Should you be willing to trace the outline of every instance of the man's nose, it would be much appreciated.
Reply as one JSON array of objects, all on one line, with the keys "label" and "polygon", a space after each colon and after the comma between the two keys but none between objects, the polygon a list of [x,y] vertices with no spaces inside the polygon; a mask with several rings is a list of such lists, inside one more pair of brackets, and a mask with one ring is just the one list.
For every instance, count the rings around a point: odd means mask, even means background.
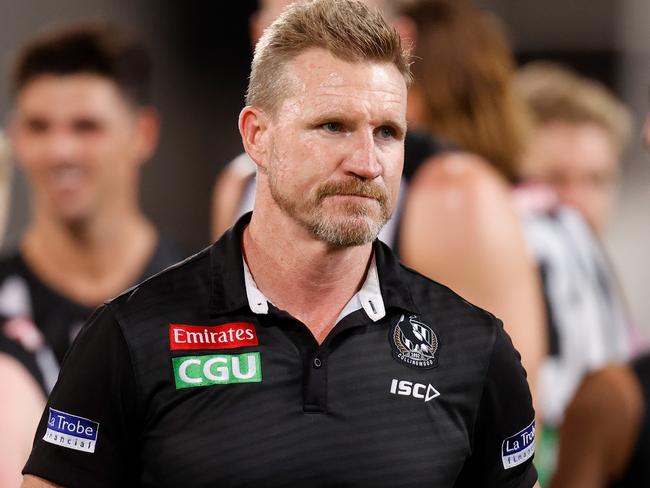
[{"label": "man's nose", "polygon": [[52,131],[48,136],[46,143],[46,150],[51,160],[58,162],[73,159],[78,147],[78,143],[75,137],[65,131],[59,131]]},{"label": "man's nose", "polygon": [[349,157],[345,160],[344,168],[348,173],[364,179],[374,179],[382,174],[383,169],[377,157],[377,148],[375,138],[372,131],[359,131],[353,135]]}]

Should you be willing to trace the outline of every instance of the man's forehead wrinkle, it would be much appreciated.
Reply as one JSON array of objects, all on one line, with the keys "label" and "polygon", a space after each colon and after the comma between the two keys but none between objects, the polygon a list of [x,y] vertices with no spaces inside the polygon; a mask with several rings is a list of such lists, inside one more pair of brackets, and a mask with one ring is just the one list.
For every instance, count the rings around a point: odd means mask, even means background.
[{"label": "man's forehead wrinkle", "polygon": [[324,98],[329,99],[333,98],[338,99],[352,99],[363,102],[365,104],[371,104],[376,101],[368,97],[368,95],[376,94],[380,93],[391,97],[393,98],[381,97],[381,104],[403,104],[403,98],[398,94],[392,91],[376,90],[365,90],[359,93],[355,93],[350,91],[346,91],[343,93],[337,90],[326,90],[320,91],[314,93],[315,98]]},{"label": "man's forehead wrinkle", "polygon": [[395,122],[405,123],[405,112],[399,100],[381,100],[381,105],[378,109],[375,104],[377,102],[369,101],[364,95],[356,95],[346,94],[344,97],[339,94],[324,94],[321,96],[317,96],[312,99],[312,103],[302,109],[307,113],[315,113],[322,114],[326,116],[333,116],[339,114],[343,116],[369,115],[374,119],[386,119],[395,120]]},{"label": "man's forehead wrinkle", "polygon": [[321,49],[313,49],[304,52],[287,62],[285,75],[291,88],[286,92],[287,96],[281,104],[280,110],[298,117],[307,115],[311,118],[318,117],[334,117],[361,116],[383,123],[387,123],[405,127],[406,97],[406,84],[401,74],[391,63],[355,62],[342,60]]},{"label": "man's forehead wrinkle", "polygon": [[365,104],[373,103],[380,98],[381,104],[395,104],[402,105],[405,101],[405,92],[402,92],[398,89],[384,89],[373,86],[361,87],[357,84],[351,83],[343,83],[339,85],[331,85],[321,84],[313,90],[311,92],[316,99],[323,98],[329,99],[333,98],[338,99],[349,99],[363,102]]},{"label": "man's forehead wrinkle", "polygon": [[[406,92],[405,86],[404,88],[390,79],[383,78],[380,83],[371,79],[372,75],[367,76],[363,78],[364,83],[359,83],[358,75],[352,80],[347,77],[343,76],[337,72],[330,72],[318,83],[316,88],[325,93],[329,90],[342,90],[353,88],[356,90],[362,90],[367,92],[383,93],[398,96]],[[388,85],[385,89],[380,87]]]}]

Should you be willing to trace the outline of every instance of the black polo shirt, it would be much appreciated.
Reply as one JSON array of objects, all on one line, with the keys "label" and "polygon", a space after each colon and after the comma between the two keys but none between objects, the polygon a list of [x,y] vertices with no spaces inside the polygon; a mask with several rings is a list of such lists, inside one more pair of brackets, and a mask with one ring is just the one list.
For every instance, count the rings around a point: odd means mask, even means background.
[{"label": "black polo shirt", "polygon": [[505,331],[493,316],[467,303],[448,289],[400,265],[388,248],[376,240],[373,250],[381,293],[381,302],[361,299],[361,307],[342,317],[320,347],[304,324],[270,304],[247,295],[241,249],[241,233],[251,217],[245,216],[212,247],[150,279],[99,309],[81,332],[67,358],[38,429],[34,448],[24,472],[67,486],[306,487],[532,487],[537,477],[531,461],[534,447],[534,413],[524,371]]}]

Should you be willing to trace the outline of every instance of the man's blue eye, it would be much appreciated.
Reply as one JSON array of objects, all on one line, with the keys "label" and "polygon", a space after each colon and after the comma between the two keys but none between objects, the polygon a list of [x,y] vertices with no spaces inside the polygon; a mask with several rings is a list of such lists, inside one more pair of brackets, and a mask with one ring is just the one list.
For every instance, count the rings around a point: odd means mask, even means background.
[{"label": "man's blue eye", "polygon": [[378,132],[380,137],[385,139],[394,137],[395,136],[395,132],[392,128],[388,127],[381,127]]},{"label": "man's blue eye", "polygon": [[322,127],[327,131],[330,132],[338,132],[342,126],[338,123],[333,122],[324,123]]}]

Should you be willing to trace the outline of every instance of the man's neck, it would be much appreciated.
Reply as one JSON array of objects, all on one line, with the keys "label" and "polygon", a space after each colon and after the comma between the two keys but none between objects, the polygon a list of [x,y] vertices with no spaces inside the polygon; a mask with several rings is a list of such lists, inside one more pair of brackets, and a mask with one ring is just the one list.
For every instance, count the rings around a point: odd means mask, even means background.
[{"label": "man's neck", "polygon": [[[292,219],[275,216],[262,215],[256,210],[249,225],[243,233],[243,248],[246,261],[258,288],[275,306],[288,312],[307,326],[320,344],[336,323],[337,317],[350,299],[362,286],[371,257],[372,247],[370,243],[362,246],[334,249],[315,239]],[[276,222],[276,226],[269,223]]]},{"label": "man's neck", "polygon": [[83,305],[95,306],[133,284],[139,277],[153,253],[157,242],[157,234],[153,225],[138,212],[131,212],[118,218],[106,218],[70,225],[45,217],[35,216],[25,233],[21,242],[21,251],[28,266],[41,280],[63,295]]}]

